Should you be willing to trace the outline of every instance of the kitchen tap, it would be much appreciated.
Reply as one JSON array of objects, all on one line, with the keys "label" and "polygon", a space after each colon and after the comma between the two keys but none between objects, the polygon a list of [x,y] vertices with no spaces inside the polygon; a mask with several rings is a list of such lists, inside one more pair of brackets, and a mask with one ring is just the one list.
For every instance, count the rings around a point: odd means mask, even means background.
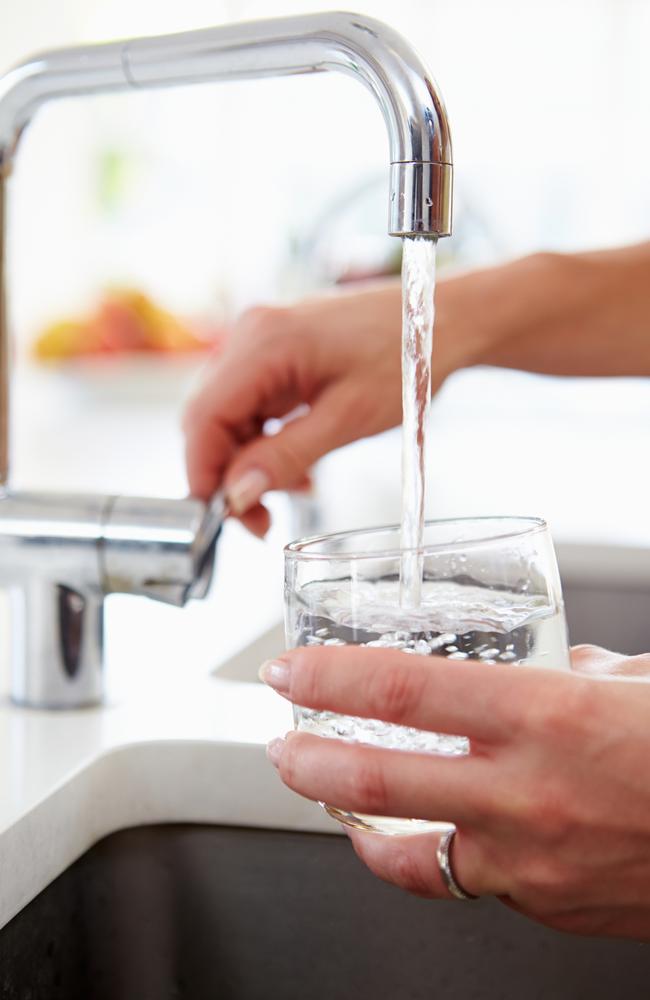
[{"label": "kitchen tap", "polygon": [[107,593],[143,594],[181,606],[191,597],[205,595],[212,572],[214,548],[224,515],[223,502],[218,496],[208,506],[195,499],[175,500],[14,492],[9,488],[9,353],[5,291],[6,259],[6,189],[21,136],[40,106],[52,98],[212,81],[342,71],[369,87],[381,109],[389,137],[389,234],[397,236],[443,236],[451,233],[452,165],[451,144],[446,112],[438,88],[414,50],[397,32],[381,22],[360,15],[336,12],[253,21],[166,36],[142,38],[42,52],[17,66],[0,79],[0,584],[12,592],[12,697],[22,704],[47,707],[73,707],[98,703],[102,696],[103,608]]}]

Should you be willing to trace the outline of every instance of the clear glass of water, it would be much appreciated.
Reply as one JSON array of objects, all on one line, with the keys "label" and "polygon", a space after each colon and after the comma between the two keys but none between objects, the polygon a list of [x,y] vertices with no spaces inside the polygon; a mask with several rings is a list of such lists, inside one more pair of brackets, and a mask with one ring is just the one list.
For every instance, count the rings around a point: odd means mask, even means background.
[{"label": "clear glass of water", "polygon": [[[453,661],[476,660],[488,668],[494,663],[568,669],[570,665],[568,639],[559,575],[550,533],[542,519],[520,517],[487,517],[427,522],[421,547],[416,550],[401,549],[399,527],[351,531],[296,541],[285,548],[285,603],[287,647],[358,645],[398,650],[406,655],[441,656]],[[467,737],[430,732],[384,722],[295,706],[295,728],[312,734],[412,752],[460,756],[471,752]],[[335,819],[356,827],[391,834],[417,833],[450,825],[441,817],[440,823],[414,818],[382,817],[348,813],[332,804],[322,804]],[[420,601],[413,607],[400,582],[411,571],[415,560],[422,582]]]}]

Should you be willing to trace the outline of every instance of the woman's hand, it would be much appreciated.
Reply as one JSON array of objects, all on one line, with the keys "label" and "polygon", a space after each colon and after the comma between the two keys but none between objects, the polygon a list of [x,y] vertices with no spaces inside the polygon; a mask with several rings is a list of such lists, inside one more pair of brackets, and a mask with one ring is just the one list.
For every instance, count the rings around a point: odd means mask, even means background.
[{"label": "woman's hand", "polygon": [[[256,308],[245,314],[234,327],[224,351],[214,363],[201,390],[188,407],[185,419],[187,469],[191,493],[205,499],[223,485],[230,509],[257,535],[265,534],[270,520],[259,499],[267,490],[301,488],[313,463],[331,450],[362,437],[373,435],[401,423],[401,292],[399,282],[370,283],[355,291],[337,292],[287,308]],[[493,280],[476,274],[448,280],[439,286],[437,297],[436,347],[432,380],[434,392],[451,371],[473,362],[482,310],[479,288]],[[291,416],[276,435],[263,434],[266,420]]]},{"label": "woman's hand", "polygon": [[[258,501],[267,490],[301,488],[314,461],[334,448],[398,424],[401,418],[400,347],[400,294],[398,285],[390,283],[358,292],[335,294],[288,308],[256,308],[244,314],[231,333],[226,349],[214,364],[203,387],[188,407],[185,420],[187,469],[191,493],[205,499],[223,485],[230,508],[255,533],[263,536],[269,525],[268,512]],[[270,418],[285,418],[302,407],[275,435],[264,435],[264,425]]]},{"label": "woman's hand", "polygon": [[[467,757],[446,757],[380,749],[295,732],[269,745],[269,755],[287,785],[301,794],[353,812],[454,822],[457,829],[452,859],[455,876],[469,894],[494,895],[529,917],[560,930],[650,939],[650,685],[637,679],[650,673],[650,656],[628,658],[589,646],[573,650],[574,673],[406,656],[401,652],[351,647],[341,650],[321,647],[294,649],[263,667],[261,676],[279,692],[297,704],[470,737],[471,751]],[[393,837],[350,831],[357,855],[380,877],[422,897],[448,898],[436,861],[436,835]],[[636,682],[620,675],[635,674]]]}]

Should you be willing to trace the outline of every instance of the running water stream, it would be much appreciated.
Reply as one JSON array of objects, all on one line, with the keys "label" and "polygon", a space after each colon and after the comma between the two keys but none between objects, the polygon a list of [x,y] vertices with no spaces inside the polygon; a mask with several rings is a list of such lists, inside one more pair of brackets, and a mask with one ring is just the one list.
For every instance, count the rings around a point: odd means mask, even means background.
[{"label": "running water stream", "polygon": [[416,237],[403,239],[402,288],[402,399],[403,413],[402,436],[402,500],[401,547],[405,550],[401,560],[400,603],[403,608],[417,608],[421,602],[423,560],[416,550],[422,545],[424,521],[426,431],[430,405],[432,337],[434,306],[436,239]]}]

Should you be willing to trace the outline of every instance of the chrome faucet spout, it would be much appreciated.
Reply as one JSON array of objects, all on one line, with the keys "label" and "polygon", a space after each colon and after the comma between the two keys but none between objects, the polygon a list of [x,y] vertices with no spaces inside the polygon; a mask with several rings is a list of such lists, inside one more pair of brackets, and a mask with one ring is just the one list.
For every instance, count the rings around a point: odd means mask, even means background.
[{"label": "chrome faucet spout", "polygon": [[[336,12],[252,21],[177,34],[55,50],[38,54],[7,73],[0,83],[0,165],[8,169],[22,133],[39,107],[49,99],[134,88],[151,88],[211,81],[292,75],[328,71],[339,71],[353,76],[369,88],[381,108],[388,134],[391,169],[391,202],[389,230],[393,235],[449,235],[451,226],[451,142],[447,116],[439,89],[415,50],[396,31],[380,21],[350,13]],[[414,182],[414,167],[422,176]],[[420,168],[433,165],[437,169],[424,171]],[[413,189],[407,193],[407,178]]]}]

